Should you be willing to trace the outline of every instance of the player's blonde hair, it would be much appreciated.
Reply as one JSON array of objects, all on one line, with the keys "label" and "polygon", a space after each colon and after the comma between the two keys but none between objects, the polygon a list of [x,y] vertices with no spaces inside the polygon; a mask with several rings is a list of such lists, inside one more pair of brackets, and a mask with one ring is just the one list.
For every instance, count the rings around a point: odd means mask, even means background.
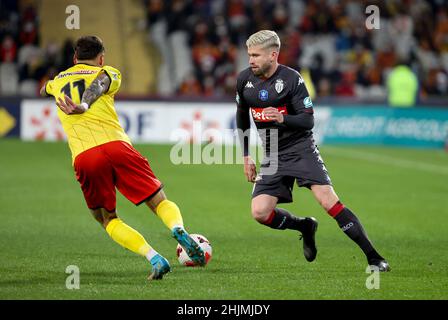
[{"label": "player's blonde hair", "polygon": [[264,49],[270,48],[274,48],[278,51],[280,51],[281,43],[279,38],[276,32],[269,30],[262,30],[253,34],[248,38],[246,42],[246,46],[249,48],[253,46],[261,45]]}]

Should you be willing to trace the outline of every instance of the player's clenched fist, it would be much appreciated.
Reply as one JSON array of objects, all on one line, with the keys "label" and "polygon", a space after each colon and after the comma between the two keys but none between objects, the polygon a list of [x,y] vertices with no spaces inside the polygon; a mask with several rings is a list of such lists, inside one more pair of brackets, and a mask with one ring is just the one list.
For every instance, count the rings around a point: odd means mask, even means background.
[{"label": "player's clenched fist", "polygon": [[268,107],[263,110],[263,113],[266,117],[279,123],[283,123],[284,119],[283,114],[276,108],[272,107]]}]

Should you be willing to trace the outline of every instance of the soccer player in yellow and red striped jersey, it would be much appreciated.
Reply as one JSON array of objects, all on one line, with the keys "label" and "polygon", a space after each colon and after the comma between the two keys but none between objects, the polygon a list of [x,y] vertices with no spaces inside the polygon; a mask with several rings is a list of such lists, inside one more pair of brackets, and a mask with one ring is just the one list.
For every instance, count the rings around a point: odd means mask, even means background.
[{"label": "soccer player in yellow and red striped jersey", "polygon": [[72,153],[73,165],[88,207],[96,220],[101,224],[112,239],[124,247],[147,258],[153,267],[149,279],[162,279],[163,275],[170,271],[169,262],[149,245],[142,235],[122,221],[116,214],[116,188],[120,191],[125,197],[136,205],[146,203],[171,231],[173,236],[197,265],[205,265],[204,252],[185,230],[181,213],[176,204],[166,198],[162,184],[153,173],[147,160],[132,145],[130,140],[119,123],[117,114],[114,107],[114,97],[120,88],[121,82],[120,70],[104,65],[105,50],[101,39],[95,36],[84,36],[77,40],[75,49],[74,66],[60,73],[52,80],[47,82],[41,89],[41,96],[53,96],[59,109],[58,115],[68,139],[68,143]]}]

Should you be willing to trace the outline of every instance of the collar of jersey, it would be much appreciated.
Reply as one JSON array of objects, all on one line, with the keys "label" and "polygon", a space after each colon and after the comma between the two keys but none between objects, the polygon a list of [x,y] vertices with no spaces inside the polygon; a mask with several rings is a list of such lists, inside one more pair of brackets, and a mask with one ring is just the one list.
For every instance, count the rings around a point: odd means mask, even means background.
[{"label": "collar of jersey", "polygon": [[74,65],[85,65],[95,67],[99,67],[97,66],[85,63],[77,63]]},{"label": "collar of jersey", "polygon": [[279,72],[281,64],[279,64],[276,70],[269,78],[263,79],[259,78],[260,80],[264,82],[265,81],[267,81],[271,79]]}]

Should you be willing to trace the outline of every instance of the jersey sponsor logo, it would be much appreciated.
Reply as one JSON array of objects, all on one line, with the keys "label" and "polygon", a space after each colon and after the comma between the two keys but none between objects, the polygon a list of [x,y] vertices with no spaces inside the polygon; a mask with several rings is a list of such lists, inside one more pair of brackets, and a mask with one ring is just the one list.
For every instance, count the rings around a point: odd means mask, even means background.
[{"label": "jersey sponsor logo", "polygon": [[98,72],[99,71],[89,70],[79,70],[81,71],[71,72],[63,73],[59,74],[56,78],[58,79],[63,78],[69,76],[76,75],[93,74]]},{"label": "jersey sponsor logo", "polygon": [[304,83],[304,81],[302,77],[301,76],[299,77],[298,86],[299,86]]},{"label": "jersey sponsor logo", "polygon": [[245,88],[254,88],[254,86],[251,81],[248,81],[245,86]]},{"label": "jersey sponsor logo", "polygon": [[284,81],[281,79],[277,79],[275,85],[275,91],[276,89],[277,93],[281,93],[281,92],[284,88]]},{"label": "jersey sponsor logo", "polygon": [[[272,122],[273,120],[266,117],[263,111],[264,109],[265,108],[261,108],[253,107],[254,108],[250,108],[254,122]],[[288,114],[286,105],[282,105],[284,106],[280,106],[276,107],[280,113],[284,114]]]},{"label": "jersey sponsor logo", "polygon": [[303,103],[306,109],[307,108],[312,108],[313,106],[313,104],[310,97],[309,96],[305,98],[304,97]]},{"label": "jersey sponsor logo", "polygon": [[269,97],[268,91],[263,89],[264,90],[260,90],[258,95],[259,99],[263,101],[267,101]]}]

